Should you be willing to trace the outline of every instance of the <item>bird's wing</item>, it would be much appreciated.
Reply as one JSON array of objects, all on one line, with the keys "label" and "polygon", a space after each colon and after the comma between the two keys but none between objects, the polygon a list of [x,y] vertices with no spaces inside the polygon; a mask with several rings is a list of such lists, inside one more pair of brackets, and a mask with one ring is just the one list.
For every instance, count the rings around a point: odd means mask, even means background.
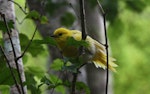
[{"label": "bird's wing", "polygon": [[81,32],[77,30],[71,30],[72,32],[72,36],[75,40],[80,41],[82,39],[81,34]]}]

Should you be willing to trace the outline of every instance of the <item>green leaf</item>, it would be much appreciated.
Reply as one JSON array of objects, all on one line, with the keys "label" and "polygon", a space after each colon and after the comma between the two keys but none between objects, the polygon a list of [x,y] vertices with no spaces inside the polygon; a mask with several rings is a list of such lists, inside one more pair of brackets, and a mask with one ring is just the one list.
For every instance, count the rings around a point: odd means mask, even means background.
[{"label": "green leaf", "polygon": [[41,92],[37,86],[36,87],[37,81],[34,79],[35,75],[34,73],[31,73],[27,71],[25,73],[26,78],[26,82],[23,84],[27,85],[28,90],[30,90],[31,94],[41,94]]},{"label": "green leaf", "polygon": [[[14,80],[11,73],[9,68],[5,66],[7,65],[3,64],[3,66],[1,63],[0,70],[0,85],[10,85],[10,86],[15,84]],[[12,72],[13,72],[15,76],[17,81],[18,81],[18,75],[17,77],[18,74],[16,69],[12,68]]]},{"label": "green leaf", "polygon": [[43,85],[44,84],[48,85],[48,88],[49,90],[55,88],[56,93],[57,92],[60,92],[62,94],[66,94],[65,89],[65,87],[61,85],[64,85],[61,80],[61,79],[54,75],[50,74],[49,78],[48,79],[45,75],[41,80],[42,84],[39,85],[39,87]]},{"label": "green leaf", "polygon": [[25,18],[35,19],[39,19],[40,17],[39,11],[38,13],[36,10],[33,10],[29,12]]},{"label": "green leaf", "polygon": [[21,33],[19,35],[22,48],[21,46],[21,48],[25,49],[26,46],[29,41],[29,39],[25,34]]},{"label": "green leaf", "polygon": [[34,74],[35,75],[40,78],[40,76],[41,78],[44,74],[43,75],[44,71],[41,67],[40,69],[40,65],[38,66],[31,66],[33,67],[29,66],[27,67],[28,71],[28,73]]},{"label": "green leaf", "polygon": [[4,63],[5,65],[6,63],[5,58],[1,50],[0,51],[0,69]]},{"label": "green leaf", "polygon": [[45,24],[48,23],[48,18],[45,16],[41,16],[38,11],[32,10],[34,11],[30,11],[25,18],[27,18],[37,20],[41,22],[41,24]]},{"label": "green leaf", "polygon": [[62,83],[61,79],[56,76],[52,74],[51,73],[48,79],[46,76],[42,77],[41,81],[41,85],[40,83],[39,87],[45,84],[48,85],[48,89],[51,89],[56,87],[60,85],[62,85]]},{"label": "green leaf", "polygon": [[56,92],[60,92],[62,94],[66,94],[65,87],[61,85],[60,85],[55,88]]},{"label": "green leaf", "polygon": [[47,85],[51,85],[52,83],[45,75],[41,80],[42,83]]},{"label": "green leaf", "polygon": [[[63,71],[68,71],[73,73],[77,73],[78,72],[77,69],[78,68],[82,65],[81,64],[77,62],[76,62],[71,65],[64,65],[62,68]],[[72,62],[71,61],[71,63],[72,63]]]},{"label": "green leaf", "polygon": [[35,57],[39,55],[44,52],[45,48],[44,49],[43,45],[39,44],[37,44],[36,45],[35,40],[33,40],[28,50],[31,54],[34,58]]},{"label": "green leaf", "polygon": [[89,88],[85,83],[81,82],[76,82],[76,86],[77,90],[83,91],[87,93],[84,94],[90,94],[90,89]]},{"label": "green leaf", "polygon": [[73,26],[71,25],[74,23],[75,19],[74,15],[72,13],[68,12],[66,12],[61,18],[61,24],[67,27]]},{"label": "green leaf", "polygon": [[0,88],[1,94],[10,94],[10,87],[6,85],[0,85]]},{"label": "green leaf", "polygon": [[49,75],[51,81],[53,84],[62,83],[62,80],[55,75],[51,74],[50,73],[50,77]]},{"label": "green leaf", "polygon": [[[45,48],[44,50],[43,44],[42,46],[39,42],[38,44],[36,40],[33,40],[27,51],[28,52],[34,57],[35,57],[43,52],[44,52]],[[20,36],[20,40],[22,51],[24,51],[24,48],[25,50],[30,40],[29,39],[26,35],[21,33],[19,36]],[[38,50],[38,51],[37,52],[37,50]]]},{"label": "green leaf", "polygon": [[46,16],[42,16],[40,19],[41,24],[45,24],[48,23],[48,18]]},{"label": "green leaf", "polygon": [[51,37],[46,37],[41,40],[34,40],[34,43],[39,44],[48,44],[56,46],[57,44],[55,40]]},{"label": "green leaf", "polygon": [[62,65],[62,70],[64,71],[68,71],[74,73],[80,72],[76,70],[80,67],[81,67],[81,66],[83,63],[82,58],[78,57],[76,58],[64,58],[65,63],[63,67]]},{"label": "green leaf", "polygon": [[80,47],[81,46],[88,47],[89,44],[87,44],[89,43],[84,40],[76,41],[78,40],[76,40],[72,37],[71,37],[67,39],[67,45],[69,46],[73,46]]},{"label": "green leaf", "polygon": [[[5,22],[4,21],[0,21],[0,30],[4,31],[2,32],[7,32],[7,28]],[[14,28],[14,21],[11,20],[7,22],[9,30],[10,29]]]},{"label": "green leaf", "polygon": [[50,68],[57,71],[62,69],[62,67],[64,64],[64,63],[61,59],[57,59],[55,60],[54,60],[52,64],[51,63]]}]

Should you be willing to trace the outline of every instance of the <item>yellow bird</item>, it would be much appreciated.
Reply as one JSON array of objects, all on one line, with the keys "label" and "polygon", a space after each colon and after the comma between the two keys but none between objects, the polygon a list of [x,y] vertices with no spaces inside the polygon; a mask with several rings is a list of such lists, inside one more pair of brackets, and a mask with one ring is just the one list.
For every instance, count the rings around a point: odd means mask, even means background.
[{"label": "yellow bird", "polygon": [[[56,41],[58,45],[58,47],[62,53],[65,57],[77,57],[79,52],[78,48],[74,46],[68,45],[67,44],[67,39],[71,37],[78,41],[82,40],[82,33],[80,31],[76,30],[71,30],[64,28],[59,28],[55,30],[52,36]],[[87,36],[85,40],[88,44],[88,47],[86,48],[84,56],[83,55],[84,60],[88,61],[92,61],[98,69],[98,67],[103,67],[101,68],[106,69],[107,67],[105,50],[102,44],[101,44],[95,40],[93,39],[89,36]],[[110,70],[115,71],[116,71],[114,67],[117,67],[117,64],[114,63],[115,59],[114,59],[110,57],[109,60],[109,64],[108,66]]]}]

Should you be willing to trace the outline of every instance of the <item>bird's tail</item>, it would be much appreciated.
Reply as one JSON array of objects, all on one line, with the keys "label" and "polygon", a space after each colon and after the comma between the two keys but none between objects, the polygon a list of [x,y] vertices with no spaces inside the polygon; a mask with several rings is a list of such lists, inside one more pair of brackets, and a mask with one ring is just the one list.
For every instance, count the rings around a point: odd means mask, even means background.
[{"label": "bird's tail", "polygon": [[[104,69],[106,69],[107,67],[107,62],[105,53],[99,50],[95,55],[92,60],[95,65],[97,68],[100,67]],[[116,72],[116,71],[115,67],[119,66],[113,62],[117,60],[113,59],[115,58],[109,57],[108,68],[111,70],[115,72]]]}]

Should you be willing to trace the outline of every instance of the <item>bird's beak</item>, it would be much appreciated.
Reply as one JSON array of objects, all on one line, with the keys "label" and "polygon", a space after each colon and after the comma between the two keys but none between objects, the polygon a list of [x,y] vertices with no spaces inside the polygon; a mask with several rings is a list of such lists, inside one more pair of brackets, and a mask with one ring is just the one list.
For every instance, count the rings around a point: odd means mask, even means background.
[{"label": "bird's beak", "polygon": [[54,35],[49,36],[55,38],[58,36]]}]

